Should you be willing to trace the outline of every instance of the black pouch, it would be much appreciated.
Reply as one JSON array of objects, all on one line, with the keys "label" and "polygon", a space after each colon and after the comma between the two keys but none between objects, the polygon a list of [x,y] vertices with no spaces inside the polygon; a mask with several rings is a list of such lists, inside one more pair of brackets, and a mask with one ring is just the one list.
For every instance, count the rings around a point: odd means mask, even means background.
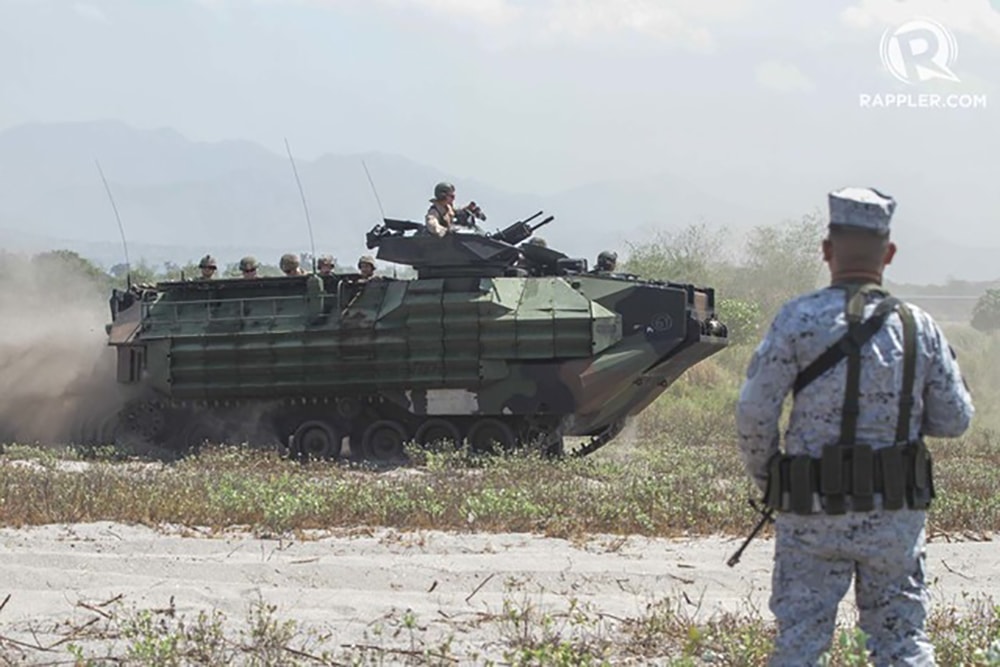
[{"label": "black pouch", "polygon": [[874,510],[874,452],[870,445],[857,444],[852,447],[851,467],[852,477],[852,487],[851,491],[852,511],[867,512]]},{"label": "black pouch", "polygon": [[824,502],[824,511],[828,514],[837,515],[846,513],[845,494],[844,460],[845,456],[845,447],[838,445],[828,445],[823,448],[820,461],[820,489]]}]

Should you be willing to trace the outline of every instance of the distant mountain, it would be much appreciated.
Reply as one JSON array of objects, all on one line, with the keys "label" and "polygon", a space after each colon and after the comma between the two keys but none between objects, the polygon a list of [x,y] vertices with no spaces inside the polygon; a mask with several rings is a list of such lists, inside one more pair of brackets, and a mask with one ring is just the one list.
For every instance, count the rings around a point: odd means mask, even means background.
[{"label": "distant mountain", "polygon": [[[99,158],[121,213],[133,260],[182,262],[212,251],[221,261],[234,261],[248,252],[275,259],[285,251],[309,251],[310,242],[299,193],[287,158],[248,141],[194,142],[171,129],[141,130],[116,121],[25,125],[0,132],[0,246],[31,251],[55,246],[73,249],[106,264],[121,262],[122,253],[117,224],[94,163]],[[368,166],[386,216],[421,220],[434,184],[442,179],[456,182],[460,204],[474,198],[488,214],[487,228],[498,228],[542,209],[557,219],[540,233],[553,245],[573,255],[593,258],[604,247],[627,251],[627,242],[647,239],[651,229],[677,229],[701,221],[738,230],[807,213],[783,210],[779,201],[752,206],[722,195],[720,188],[705,189],[667,172],[640,182],[603,181],[551,194],[514,194],[397,155],[370,153],[362,155],[329,155],[296,162],[307,200],[317,251],[334,253],[342,263],[350,263],[365,250],[364,235],[382,216],[361,162]],[[996,249],[950,246],[911,228],[904,231],[905,246],[894,269],[897,281],[940,282],[951,274],[978,281],[1000,277]]]}]

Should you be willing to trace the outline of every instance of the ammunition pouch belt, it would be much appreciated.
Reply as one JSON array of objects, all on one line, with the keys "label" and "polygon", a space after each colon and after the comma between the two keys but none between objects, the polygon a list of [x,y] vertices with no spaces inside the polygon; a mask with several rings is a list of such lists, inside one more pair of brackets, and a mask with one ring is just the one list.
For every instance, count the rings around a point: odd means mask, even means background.
[{"label": "ammunition pouch belt", "polygon": [[776,455],[769,463],[767,488],[764,499],[766,505],[778,511],[805,514],[823,513],[837,515],[849,512],[868,512],[876,509],[875,495],[881,496],[881,509],[898,510],[904,508],[926,510],[935,496],[930,453],[922,439],[914,442],[877,449],[865,444],[837,444],[824,447],[821,458],[815,458],[808,455]]}]

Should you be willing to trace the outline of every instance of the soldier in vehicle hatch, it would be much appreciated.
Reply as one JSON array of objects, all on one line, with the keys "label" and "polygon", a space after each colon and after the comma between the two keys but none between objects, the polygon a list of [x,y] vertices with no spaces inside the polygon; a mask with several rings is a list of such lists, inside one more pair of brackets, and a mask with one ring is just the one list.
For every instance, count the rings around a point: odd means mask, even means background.
[{"label": "soldier in vehicle hatch", "polygon": [[198,266],[201,272],[201,274],[198,280],[212,280],[217,270],[217,263],[214,257],[210,255],[205,255],[200,261]]},{"label": "soldier in vehicle hatch", "polygon": [[243,278],[256,278],[259,264],[253,256],[244,256],[239,263],[239,269]]},{"label": "soldier in vehicle hatch", "polygon": [[363,280],[373,279],[376,268],[374,257],[368,256],[362,256],[359,260],[357,266]]},{"label": "soldier in vehicle hatch", "polygon": [[486,216],[475,202],[471,202],[457,211],[454,207],[455,195],[455,187],[452,183],[442,182],[435,185],[434,196],[425,218],[426,231],[436,236],[442,237],[455,231],[456,226],[472,227],[474,223],[473,219],[486,220]]},{"label": "soldier in vehicle hatch", "polygon": [[331,255],[321,255],[317,260],[317,270],[319,274],[325,276],[333,274],[335,265],[335,258]]},{"label": "soldier in vehicle hatch", "polygon": [[606,250],[600,253],[597,258],[596,267],[589,272],[591,273],[611,273],[615,272],[617,264],[617,252]]},{"label": "soldier in vehicle hatch", "polygon": [[282,272],[287,276],[293,276],[304,275],[305,272],[301,269],[299,259],[295,254],[287,253],[280,258],[279,265]]}]

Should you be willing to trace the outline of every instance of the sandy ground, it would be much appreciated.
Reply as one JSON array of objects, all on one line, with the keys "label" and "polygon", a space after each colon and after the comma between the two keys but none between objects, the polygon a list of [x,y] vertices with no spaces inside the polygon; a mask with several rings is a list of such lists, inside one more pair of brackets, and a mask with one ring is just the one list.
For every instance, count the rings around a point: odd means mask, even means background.
[{"label": "sandy ground", "polygon": [[[95,616],[98,605],[114,598],[129,606],[164,608],[173,600],[178,613],[192,616],[200,609],[218,609],[242,623],[250,604],[261,599],[277,606],[277,616],[334,634],[337,645],[371,644],[376,626],[398,627],[406,610],[412,611],[426,646],[455,632],[455,651],[498,646],[504,629],[492,619],[503,612],[505,600],[518,606],[566,610],[572,598],[588,607],[594,618],[641,618],[650,603],[670,597],[682,613],[703,619],[722,611],[762,614],[768,621],[767,600],[773,542],[754,541],[735,569],[724,562],[740,541],[732,538],[664,539],[597,537],[581,543],[521,534],[402,533],[383,529],[349,535],[319,535],[306,540],[262,539],[238,532],[210,538],[188,530],[151,528],[105,523],[0,529],[0,598],[10,595],[0,612],[0,637],[42,645],[66,634],[54,624],[69,618],[77,625]],[[963,594],[984,594],[1000,600],[1000,559],[995,542],[935,542],[928,545],[935,603],[964,605]],[[844,602],[842,612],[850,616],[850,603]]]}]

